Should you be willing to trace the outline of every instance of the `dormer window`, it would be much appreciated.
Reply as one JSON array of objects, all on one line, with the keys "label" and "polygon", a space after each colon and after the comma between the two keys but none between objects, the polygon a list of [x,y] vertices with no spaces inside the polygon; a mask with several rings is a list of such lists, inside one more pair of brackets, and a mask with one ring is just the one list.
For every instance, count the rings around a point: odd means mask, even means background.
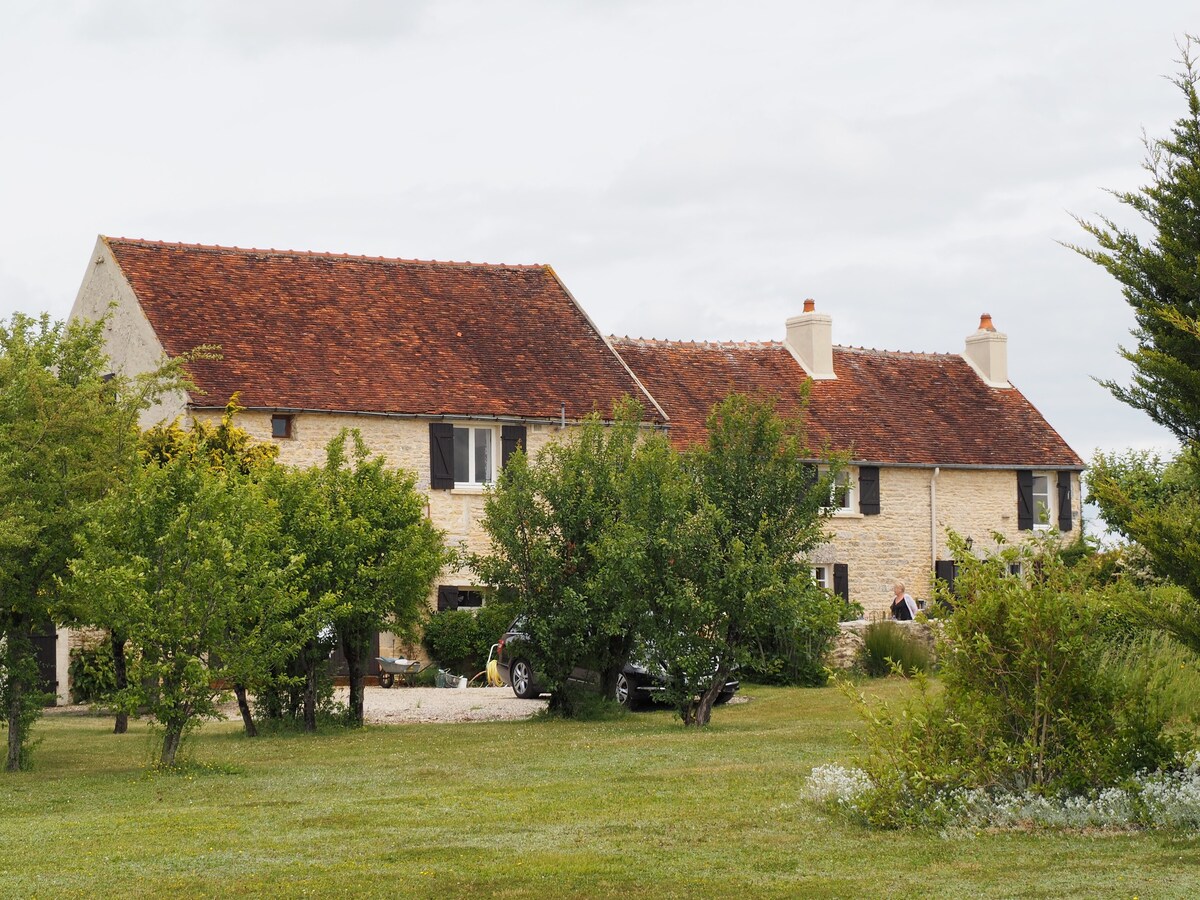
[{"label": "dormer window", "polygon": [[289,439],[293,437],[293,416],[277,414],[271,417],[271,421],[272,437],[276,439]]}]

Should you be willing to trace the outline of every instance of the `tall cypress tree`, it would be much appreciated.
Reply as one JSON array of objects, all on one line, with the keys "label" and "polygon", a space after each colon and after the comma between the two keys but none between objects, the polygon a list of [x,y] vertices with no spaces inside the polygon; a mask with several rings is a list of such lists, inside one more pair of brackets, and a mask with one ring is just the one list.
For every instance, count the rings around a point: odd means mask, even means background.
[{"label": "tall cypress tree", "polygon": [[1200,98],[1196,89],[1200,76],[1196,55],[1200,38],[1188,35],[1179,46],[1181,71],[1171,80],[1184,95],[1188,111],[1176,121],[1166,138],[1144,140],[1147,153],[1143,164],[1150,182],[1134,191],[1110,191],[1119,202],[1135,211],[1150,229],[1141,228],[1144,237],[1104,216],[1094,221],[1076,220],[1096,241],[1098,248],[1067,246],[1106,269],[1123,287],[1123,294],[1137,316],[1136,347],[1120,349],[1135,371],[1128,387],[1111,381],[1103,383],[1121,401],[1144,412],[1187,444],[1200,439]]}]

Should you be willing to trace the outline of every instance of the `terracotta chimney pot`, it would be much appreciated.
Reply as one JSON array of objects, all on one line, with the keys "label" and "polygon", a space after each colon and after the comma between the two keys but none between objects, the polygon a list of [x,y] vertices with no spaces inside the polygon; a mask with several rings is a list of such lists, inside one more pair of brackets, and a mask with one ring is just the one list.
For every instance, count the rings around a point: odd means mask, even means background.
[{"label": "terracotta chimney pot", "polygon": [[978,330],[985,331],[995,332],[996,330],[992,320],[991,314],[987,313],[982,313]]},{"label": "terracotta chimney pot", "polygon": [[815,301],[810,298],[804,300],[803,309],[803,313],[810,313],[815,311]]}]

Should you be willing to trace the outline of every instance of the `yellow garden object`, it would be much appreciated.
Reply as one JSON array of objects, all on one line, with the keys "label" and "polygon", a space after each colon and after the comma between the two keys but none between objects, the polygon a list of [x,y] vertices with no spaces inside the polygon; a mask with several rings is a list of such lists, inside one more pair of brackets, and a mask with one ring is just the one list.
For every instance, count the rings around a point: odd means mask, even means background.
[{"label": "yellow garden object", "polygon": [[492,659],[487,662],[487,683],[489,687],[502,687],[503,683],[498,670],[498,660]]}]

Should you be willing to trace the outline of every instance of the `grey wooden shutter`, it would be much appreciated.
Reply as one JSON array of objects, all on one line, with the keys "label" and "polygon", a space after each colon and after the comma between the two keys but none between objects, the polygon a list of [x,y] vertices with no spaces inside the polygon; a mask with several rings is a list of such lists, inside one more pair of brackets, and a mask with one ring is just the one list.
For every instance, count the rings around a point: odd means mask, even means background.
[{"label": "grey wooden shutter", "polygon": [[1034,521],[1033,508],[1033,472],[1029,470],[1018,470],[1016,474],[1017,478],[1017,494],[1018,530],[1032,530]]},{"label": "grey wooden shutter", "polygon": [[860,512],[864,515],[880,515],[880,472],[878,466],[859,466]]},{"label": "grey wooden shutter", "polygon": [[432,489],[449,489],[454,487],[454,455],[453,426],[449,423],[431,423],[429,427],[430,435],[430,485]]},{"label": "grey wooden shutter", "polygon": [[849,592],[848,569],[848,565],[843,563],[835,563],[833,567],[833,587],[834,593],[845,601],[849,602],[850,596]]},{"label": "grey wooden shutter", "polygon": [[937,560],[935,563],[935,577],[945,583],[947,589],[951,594],[955,593],[956,563],[952,560]]},{"label": "grey wooden shutter", "polygon": [[526,426],[520,425],[504,425],[501,429],[501,466],[506,466],[510,456],[520,447],[523,451],[526,447]]},{"label": "grey wooden shutter", "polygon": [[1059,471],[1057,478],[1058,528],[1061,532],[1069,532],[1072,527],[1071,471]]},{"label": "grey wooden shutter", "polygon": [[459,590],[457,586],[438,585],[438,590],[437,609],[439,612],[456,610],[458,608],[459,596]]}]

